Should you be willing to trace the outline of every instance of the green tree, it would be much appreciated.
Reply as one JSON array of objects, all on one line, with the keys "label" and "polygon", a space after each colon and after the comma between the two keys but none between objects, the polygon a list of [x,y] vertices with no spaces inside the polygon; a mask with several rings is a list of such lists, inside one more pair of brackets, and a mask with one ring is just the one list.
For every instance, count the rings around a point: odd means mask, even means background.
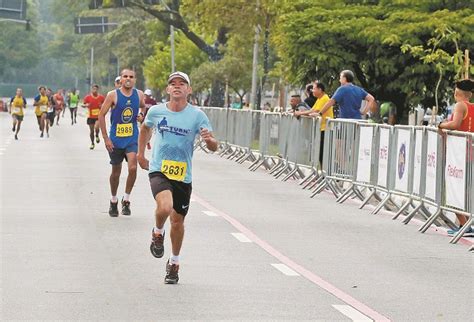
[{"label": "green tree", "polygon": [[[284,75],[290,83],[305,83],[314,79],[319,79],[330,86],[330,90],[334,90],[338,85],[338,73],[344,69],[354,70],[358,83],[381,100],[390,100],[395,102],[401,112],[406,112],[410,106],[421,103],[426,106],[433,106],[437,78],[433,77],[434,69],[409,53],[403,53],[400,47],[406,44],[414,46],[424,45],[435,36],[435,31],[444,25],[461,36],[458,44],[460,48],[473,48],[474,12],[469,3],[457,1],[446,1],[424,0],[415,2],[409,1],[362,1],[322,0],[317,2],[302,0],[293,4],[295,10],[281,16],[278,23],[279,28],[273,39],[280,58],[280,70],[289,71]],[[447,93],[446,88],[450,88],[455,74],[447,71],[440,85],[440,97],[446,98]],[[453,56],[457,50],[451,43],[442,43],[439,48]]]}]

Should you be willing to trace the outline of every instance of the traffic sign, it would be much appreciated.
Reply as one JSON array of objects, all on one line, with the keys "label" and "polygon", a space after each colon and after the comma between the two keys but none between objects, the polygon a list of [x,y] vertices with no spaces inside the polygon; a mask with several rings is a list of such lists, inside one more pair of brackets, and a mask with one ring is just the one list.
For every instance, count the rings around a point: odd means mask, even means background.
[{"label": "traffic sign", "polygon": [[25,21],[26,19],[26,9],[27,5],[26,0],[0,0],[0,18],[15,20],[21,20]]},{"label": "traffic sign", "polygon": [[118,24],[108,22],[108,17],[77,17],[74,24],[75,26],[75,33],[78,34],[101,33],[105,33],[109,31],[109,26],[115,26]]}]

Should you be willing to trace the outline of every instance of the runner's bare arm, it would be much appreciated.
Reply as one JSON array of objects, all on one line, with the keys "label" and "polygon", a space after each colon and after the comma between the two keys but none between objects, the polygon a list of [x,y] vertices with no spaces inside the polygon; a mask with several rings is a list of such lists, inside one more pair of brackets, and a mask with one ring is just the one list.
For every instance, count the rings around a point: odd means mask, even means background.
[{"label": "runner's bare arm", "polygon": [[218,146],[218,142],[213,136],[212,132],[209,132],[208,129],[204,128],[201,128],[200,133],[201,137],[206,143],[207,148],[212,151],[214,152],[217,150]]},{"label": "runner's bare arm", "polygon": [[106,147],[109,152],[112,152],[113,148],[113,145],[108,136],[107,131],[105,117],[112,105],[113,104],[115,104],[116,100],[116,92],[114,91],[109,91],[101,107],[98,119],[99,119],[99,124],[100,128]]},{"label": "runner's bare arm", "polygon": [[144,117],[146,109],[145,103],[144,100],[144,95],[142,91],[140,90],[138,90],[139,100],[139,105],[140,113],[138,117],[137,118],[138,122],[142,122],[144,121]]},{"label": "runner's bare arm", "polygon": [[138,147],[137,160],[141,168],[147,170],[149,169],[149,161],[146,159],[145,154],[145,148],[147,144],[151,138],[153,131],[151,130],[153,129],[148,127],[144,124],[143,123],[140,129],[138,141]]}]

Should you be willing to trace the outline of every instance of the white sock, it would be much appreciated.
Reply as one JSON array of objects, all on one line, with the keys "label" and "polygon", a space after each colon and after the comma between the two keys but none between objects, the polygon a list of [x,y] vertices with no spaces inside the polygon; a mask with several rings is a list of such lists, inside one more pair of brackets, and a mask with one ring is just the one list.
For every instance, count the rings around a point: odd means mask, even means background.
[{"label": "white sock", "polygon": [[173,254],[170,258],[169,262],[171,263],[169,264],[174,264],[178,265],[179,263],[179,254],[178,256],[174,255]]},{"label": "white sock", "polygon": [[156,225],[153,229],[153,232],[156,234],[161,234],[163,235],[165,230],[164,227],[160,229],[161,228],[157,228]]},{"label": "white sock", "polygon": [[123,199],[125,201],[129,201],[130,199],[130,194],[125,193]]},{"label": "white sock", "polygon": [[111,196],[111,202],[116,203],[118,202],[118,198],[115,196]]}]

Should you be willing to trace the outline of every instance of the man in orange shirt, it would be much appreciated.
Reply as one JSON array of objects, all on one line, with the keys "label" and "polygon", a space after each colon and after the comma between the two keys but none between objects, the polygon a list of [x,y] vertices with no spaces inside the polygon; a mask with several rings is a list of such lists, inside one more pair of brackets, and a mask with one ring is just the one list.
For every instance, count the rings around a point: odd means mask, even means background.
[{"label": "man in orange shirt", "polygon": [[83,107],[88,107],[88,113],[87,124],[89,125],[90,133],[91,146],[90,147],[91,150],[95,148],[94,137],[94,131],[95,133],[95,138],[97,143],[101,142],[100,141],[99,134],[99,125],[98,118],[101,107],[105,99],[104,96],[100,95],[98,91],[100,86],[94,84],[91,89],[91,93],[86,96],[83,101]]},{"label": "man in orange shirt", "polygon": [[57,93],[53,95],[53,101],[55,102],[54,109],[55,107],[56,124],[59,125],[59,121],[60,115],[64,108],[64,96],[62,95],[63,91],[62,89],[58,89]]},{"label": "man in orange shirt", "polygon": [[[440,129],[454,130],[468,132],[474,132],[474,103],[470,103],[470,99],[472,98],[474,89],[474,81],[468,79],[456,82],[454,96],[456,103],[452,114],[450,120],[439,124]],[[465,225],[467,221],[467,217],[461,214],[456,214],[458,220],[460,225],[459,229],[448,230],[448,235],[455,235],[461,227]],[[474,230],[470,227],[464,234],[465,237],[474,236]]]}]

